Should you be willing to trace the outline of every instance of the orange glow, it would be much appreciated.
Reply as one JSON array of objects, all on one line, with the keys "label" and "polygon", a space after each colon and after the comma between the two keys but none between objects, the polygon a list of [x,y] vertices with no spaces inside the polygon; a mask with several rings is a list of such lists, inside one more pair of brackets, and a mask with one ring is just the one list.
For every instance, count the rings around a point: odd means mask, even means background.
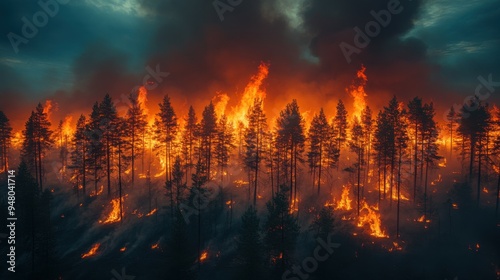
[{"label": "orange glow", "polygon": [[127,248],[126,247],[122,247],[121,249],[120,247],[120,252],[122,252],[126,251]]},{"label": "orange glow", "polygon": [[366,67],[362,65],[360,70],[357,71],[357,80],[353,81],[352,85],[346,90],[353,98],[353,112],[352,116],[354,117],[361,118],[362,111],[366,106],[366,102],[365,98],[367,95],[364,88],[367,82],[367,77],[365,73]]},{"label": "orange glow", "polygon": [[214,108],[217,116],[217,118],[221,118],[224,114],[225,115],[226,108],[230,98],[229,97],[227,94],[219,93],[213,99]]},{"label": "orange glow", "polygon": [[147,89],[143,86],[141,86],[138,90],[138,94],[137,98],[140,108],[142,108],[144,112],[144,114],[148,115],[149,111],[146,105],[147,99]]},{"label": "orange glow", "polygon": [[201,254],[200,259],[199,257],[200,262],[202,262],[206,260],[207,260],[208,256],[208,252],[207,251],[203,251]]},{"label": "orange glow", "polygon": [[156,243],[151,246],[151,249],[156,250],[154,249],[159,249],[159,242]]},{"label": "orange glow", "polygon": [[157,209],[156,208],[152,210],[147,214],[146,215],[146,216],[150,216],[157,212]]},{"label": "orange glow", "polygon": [[420,222],[424,222],[425,216],[426,215],[423,215],[416,221]]},{"label": "orange glow", "polygon": [[16,149],[20,149],[22,146],[23,138],[22,133],[20,130],[12,135],[11,142],[12,147]]},{"label": "orange glow", "polygon": [[359,219],[357,227],[364,227],[365,225],[369,225],[370,235],[374,236],[378,238],[384,238],[388,237],[381,227],[380,213],[378,211],[378,207],[373,206],[369,206],[364,200],[361,209]]},{"label": "orange glow", "polygon": [[100,243],[95,243],[88,252],[81,255],[81,257],[82,259],[96,255],[97,252],[100,246]]},{"label": "orange glow", "polygon": [[96,195],[95,191],[91,191],[90,196],[91,197],[97,196],[102,194],[103,192],[104,186],[101,185],[99,188],[99,190],[98,190]]},{"label": "orange glow", "polygon": [[241,122],[246,127],[248,126],[248,122],[246,116],[248,110],[254,103],[255,99],[264,100],[266,96],[266,92],[261,88],[263,81],[267,78],[269,71],[269,65],[265,63],[261,63],[258,69],[258,73],[252,77],[250,81],[247,85],[242,96],[240,101],[238,105],[232,108],[231,112],[228,116],[228,120],[234,124],[235,128]]},{"label": "orange glow", "polygon": [[335,210],[352,210],[352,208],[351,204],[352,200],[349,197],[349,187],[344,186],[342,192],[340,201],[337,204],[335,208]]},{"label": "orange glow", "polygon": [[488,189],[485,187],[483,189],[484,194],[485,193],[489,193]]},{"label": "orange glow", "polygon": [[50,120],[50,117],[53,111],[54,106],[53,105],[53,101],[51,100],[46,100],[44,105],[43,108],[43,113],[46,114],[48,119]]},{"label": "orange glow", "polygon": [[119,198],[118,198],[111,200],[112,209],[111,211],[105,220],[103,221],[100,220],[99,223],[104,224],[108,224],[115,223],[120,221],[120,202]]}]

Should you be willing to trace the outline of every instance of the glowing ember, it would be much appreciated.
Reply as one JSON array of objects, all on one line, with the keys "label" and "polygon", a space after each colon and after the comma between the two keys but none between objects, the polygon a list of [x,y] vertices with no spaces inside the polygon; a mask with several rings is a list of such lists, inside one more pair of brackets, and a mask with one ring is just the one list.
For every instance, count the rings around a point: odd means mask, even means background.
[{"label": "glowing ember", "polygon": [[488,189],[485,187],[483,189],[484,194],[485,193],[489,193]]},{"label": "glowing ember", "polygon": [[340,200],[335,208],[335,210],[350,210],[352,209],[351,204],[352,200],[349,197],[349,187],[345,187],[344,185]]},{"label": "glowing ember", "polygon": [[146,216],[150,216],[157,212],[157,209],[156,208],[152,210],[147,214],[146,215]]},{"label": "glowing ember", "polygon": [[389,237],[385,233],[381,228],[381,224],[380,215],[377,207],[369,206],[364,200],[361,209],[359,219],[357,227],[364,227],[368,223],[370,230],[370,235],[380,238]]},{"label": "glowing ember", "polygon": [[202,262],[206,260],[207,260],[208,256],[208,252],[207,251],[203,251],[200,256],[200,262]]},{"label": "glowing ember", "polygon": [[357,75],[357,80],[353,81],[353,83],[346,91],[350,93],[350,94],[354,99],[353,104],[354,108],[352,117],[360,118],[363,110],[366,106],[365,98],[367,95],[364,88],[367,82],[367,77],[365,73],[366,67],[362,65],[360,70],[358,70]]},{"label": "glowing ember", "polygon": [[120,220],[120,202],[119,198],[117,198],[112,200],[111,201],[112,209],[107,218],[103,221],[100,220],[99,223],[103,224],[107,224],[119,222]]},{"label": "glowing ember", "polygon": [[426,215],[422,215],[419,219],[416,220],[419,222],[424,222],[425,216]]},{"label": "glowing ember", "polygon": [[89,257],[94,256],[96,254],[98,249],[99,249],[100,245],[100,243],[95,243],[90,250],[86,253],[82,254],[81,258],[83,259]]},{"label": "glowing ember", "polygon": [[97,196],[102,194],[104,189],[104,186],[101,185],[98,191],[97,190],[97,194],[95,191],[93,191],[90,193],[90,197],[92,197]]},{"label": "glowing ember", "polygon": [[156,250],[154,249],[159,249],[159,242],[156,243],[151,246],[151,249]]},{"label": "glowing ember", "polygon": [[122,247],[121,249],[120,247],[120,252],[122,252],[126,251],[127,248],[126,247]]}]

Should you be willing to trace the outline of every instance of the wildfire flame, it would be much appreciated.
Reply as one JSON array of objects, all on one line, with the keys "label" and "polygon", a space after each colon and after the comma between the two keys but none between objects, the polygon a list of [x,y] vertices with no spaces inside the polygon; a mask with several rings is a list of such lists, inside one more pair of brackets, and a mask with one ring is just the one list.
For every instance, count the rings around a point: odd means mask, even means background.
[{"label": "wildfire flame", "polygon": [[81,257],[82,259],[93,256],[96,254],[100,246],[100,243],[95,243],[88,252],[81,255]]},{"label": "wildfire flame", "polygon": [[349,197],[349,187],[344,186],[342,191],[341,198],[337,204],[337,205],[335,208],[335,210],[352,210],[351,204],[352,200]]},{"label": "wildfire flame", "polygon": [[103,221],[100,220],[99,223],[104,224],[108,224],[115,223],[120,221],[120,199],[118,198],[111,200],[112,209],[107,218]]},{"label": "wildfire flame", "polygon": [[208,256],[208,252],[207,251],[203,251],[200,256],[199,260],[201,261],[199,262],[202,262],[206,260],[207,260]]},{"label": "wildfire flame", "polygon": [[370,235],[374,236],[378,238],[384,238],[388,237],[381,227],[380,213],[378,213],[378,207],[373,206],[369,206],[364,200],[361,209],[359,219],[357,227],[364,227],[368,223],[370,230]]},{"label": "wildfire flame", "polygon": [[257,74],[252,77],[250,81],[247,85],[245,89],[242,97],[238,105],[232,108],[232,112],[228,116],[228,120],[236,126],[241,122],[247,127],[248,126],[248,122],[246,118],[247,111],[253,104],[256,99],[264,100],[266,96],[266,92],[260,88],[263,82],[267,77],[269,72],[269,64],[261,63],[258,68]]},{"label": "wildfire flame", "polygon": [[152,210],[147,214],[146,215],[146,216],[150,216],[157,212],[157,209],[156,208]]},{"label": "wildfire flame", "polygon": [[353,98],[353,117],[360,118],[363,110],[366,106],[366,102],[365,98],[367,95],[364,88],[367,82],[367,77],[365,73],[366,67],[362,65],[360,70],[357,71],[357,78],[347,90]]},{"label": "wildfire flame", "polygon": [[43,113],[46,114],[48,119],[50,119],[50,117],[53,111],[54,105],[52,100],[46,100],[44,105],[43,108]]}]

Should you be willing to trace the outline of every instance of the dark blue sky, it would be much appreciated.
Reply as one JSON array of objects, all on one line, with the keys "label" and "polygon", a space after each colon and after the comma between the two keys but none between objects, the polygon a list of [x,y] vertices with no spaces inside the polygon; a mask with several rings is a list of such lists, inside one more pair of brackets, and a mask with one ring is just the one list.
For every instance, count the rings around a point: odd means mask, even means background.
[{"label": "dark blue sky", "polygon": [[[150,93],[152,101],[167,93],[183,108],[192,103],[198,106],[207,102],[218,91],[230,94],[240,92],[261,61],[269,62],[271,66],[266,86],[269,100],[287,100],[302,95],[316,95],[318,101],[303,102],[306,109],[315,109],[327,100],[349,99],[344,90],[361,64],[366,65],[369,82],[367,86],[368,100],[378,106],[385,104],[388,98],[394,94],[404,101],[418,94],[435,102],[438,108],[443,109],[461,103],[466,96],[473,94],[478,82],[477,77],[492,75],[493,81],[500,81],[500,2],[496,0],[468,1],[463,0],[401,1],[402,12],[392,16],[390,23],[358,54],[352,55],[352,62],[348,64],[339,47],[342,41],[353,45],[354,27],[364,28],[373,18],[369,11],[385,9],[390,1],[384,0],[335,1],[329,0],[244,0],[230,12],[225,13],[222,22],[211,1],[193,0],[184,1],[172,0],[155,1],[137,0],[81,0],[59,5],[59,10],[26,44],[21,43],[16,54],[7,34],[13,33],[22,36],[23,16],[31,21],[41,9],[37,1],[3,0],[0,4],[1,31],[0,50],[0,108],[16,123],[23,121],[35,105],[48,99],[55,99],[60,116],[77,111],[88,111],[92,103],[108,92],[117,99],[143,80],[148,65],[154,69],[156,65],[172,74],[158,88]],[[500,86],[488,101],[496,102]]]}]

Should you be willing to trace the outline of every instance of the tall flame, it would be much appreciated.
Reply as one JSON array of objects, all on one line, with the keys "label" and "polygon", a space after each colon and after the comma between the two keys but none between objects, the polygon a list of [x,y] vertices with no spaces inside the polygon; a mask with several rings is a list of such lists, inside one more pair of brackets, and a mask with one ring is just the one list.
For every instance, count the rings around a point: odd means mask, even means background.
[{"label": "tall flame", "polygon": [[367,77],[365,73],[366,67],[362,65],[360,70],[357,71],[357,79],[352,82],[352,84],[347,90],[353,98],[353,117],[360,118],[363,110],[366,106],[366,102],[365,98],[367,95],[365,91],[365,86],[367,82]]},{"label": "tall flame", "polygon": [[269,64],[261,63],[258,69],[258,73],[252,77],[250,81],[247,85],[245,89],[242,97],[238,105],[232,108],[232,112],[229,116],[228,119],[235,125],[241,122],[246,126],[248,126],[248,122],[246,119],[246,114],[248,110],[253,104],[255,99],[264,100],[266,96],[266,92],[261,89],[262,84],[264,80],[268,76],[269,70]]},{"label": "tall flame", "polygon": [[99,221],[99,223],[104,224],[108,224],[118,222],[120,221],[120,199],[118,198],[111,200],[112,209],[107,218],[103,221]]},{"label": "tall flame", "polygon": [[388,237],[382,229],[381,225],[380,214],[378,211],[378,207],[370,206],[364,200],[361,209],[359,219],[357,227],[362,227],[369,224],[370,231],[370,235],[380,238]]},{"label": "tall flame", "polygon": [[138,95],[138,100],[139,106],[143,109],[144,113],[144,114],[148,115],[149,111],[146,105],[147,99],[147,90],[144,86],[140,86],[137,93]]},{"label": "tall flame", "polygon": [[44,105],[43,108],[43,113],[46,114],[48,119],[50,120],[50,117],[53,111],[54,105],[52,100],[46,100]]},{"label": "tall flame", "polygon": [[335,208],[335,210],[350,210],[352,209],[351,204],[352,200],[349,197],[349,187],[344,186],[342,191],[341,198],[337,204],[337,205]]}]

